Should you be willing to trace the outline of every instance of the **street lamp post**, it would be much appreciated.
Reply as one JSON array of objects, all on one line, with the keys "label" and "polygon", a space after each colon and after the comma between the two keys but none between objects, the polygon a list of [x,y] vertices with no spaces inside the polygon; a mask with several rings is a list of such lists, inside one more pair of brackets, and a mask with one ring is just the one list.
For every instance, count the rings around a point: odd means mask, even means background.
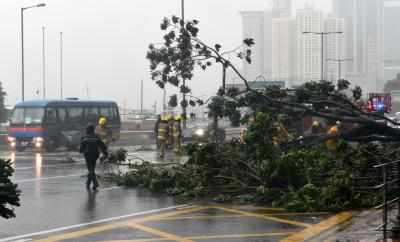
[{"label": "street lamp post", "polygon": [[306,31],[302,33],[305,34],[309,34],[320,35],[321,37],[321,80],[324,80],[324,37],[325,35],[336,34],[340,34],[344,33],[340,31],[334,32],[312,32]]},{"label": "street lamp post", "polygon": [[352,58],[338,59],[329,59],[329,58],[325,60],[335,62],[339,63],[338,64],[338,80],[341,80],[341,65],[342,63],[347,61],[351,61],[353,60]]},{"label": "street lamp post", "polygon": [[[182,19],[181,27],[184,28],[185,28],[185,0],[181,0],[181,21]],[[182,108],[182,114],[184,118],[183,121],[183,129],[186,129],[186,117],[187,119],[186,110],[186,106],[185,106],[183,107]],[[186,92],[185,94],[186,88],[186,81],[184,77],[183,79],[183,86],[185,87],[182,94],[183,100],[183,101],[186,105]]]},{"label": "street lamp post", "polygon": [[24,73],[24,15],[23,15],[25,10],[32,8],[41,7],[45,7],[46,5],[45,3],[41,3],[39,4],[21,8],[21,79],[22,97],[22,101],[26,100],[25,99],[25,92]]}]

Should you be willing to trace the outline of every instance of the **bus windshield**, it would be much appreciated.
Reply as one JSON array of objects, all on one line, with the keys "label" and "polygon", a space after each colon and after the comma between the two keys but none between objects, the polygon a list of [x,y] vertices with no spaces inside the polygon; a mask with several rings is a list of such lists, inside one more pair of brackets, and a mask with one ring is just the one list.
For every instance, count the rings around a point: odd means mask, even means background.
[{"label": "bus windshield", "polygon": [[16,108],[13,113],[11,120],[11,124],[40,124],[43,122],[44,114],[44,108]]}]

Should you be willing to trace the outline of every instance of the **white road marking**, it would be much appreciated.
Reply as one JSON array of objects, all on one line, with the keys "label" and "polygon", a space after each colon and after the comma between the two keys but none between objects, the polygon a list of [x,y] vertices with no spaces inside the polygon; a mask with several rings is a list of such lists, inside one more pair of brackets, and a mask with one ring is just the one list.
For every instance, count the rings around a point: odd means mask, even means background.
[{"label": "white road marking", "polygon": [[78,224],[69,226],[62,227],[54,229],[27,234],[16,236],[0,239],[0,242],[6,242],[21,239],[25,239],[23,238],[30,237],[44,235],[52,233],[65,231],[68,230],[75,229],[86,226],[99,224],[101,223],[110,222],[115,220],[119,220],[127,218],[155,213],[163,212],[175,209],[179,209],[187,206],[186,204],[184,205],[174,206],[158,209],[151,210],[147,211],[139,212],[134,213],[120,216],[103,219],[91,222]]},{"label": "white road marking", "polygon": [[[53,165],[49,165],[41,166],[41,168],[47,168],[58,167],[62,168],[76,166],[85,166],[85,164],[83,163],[73,163],[71,164],[63,164]],[[16,167],[15,169],[16,171],[23,170],[28,170],[37,169],[37,167],[33,166],[31,167]]]},{"label": "white road marking", "polygon": [[125,187],[119,186],[112,186],[114,187],[103,188],[105,189],[100,189],[100,191],[106,191],[118,189],[122,189]]},{"label": "white road marking", "polygon": [[21,240],[10,241],[13,242],[25,242],[32,241],[32,239],[19,239]]},{"label": "white road marking", "polygon": [[56,179],[69,178],[74,177],[85,176],[88,174],[86,173],[80,173],[82,174],[77,174],[61,176],[48,177],[42,178],[27,179],[14,181],[16,183],[24,183],[38,181],[43,181]]}]

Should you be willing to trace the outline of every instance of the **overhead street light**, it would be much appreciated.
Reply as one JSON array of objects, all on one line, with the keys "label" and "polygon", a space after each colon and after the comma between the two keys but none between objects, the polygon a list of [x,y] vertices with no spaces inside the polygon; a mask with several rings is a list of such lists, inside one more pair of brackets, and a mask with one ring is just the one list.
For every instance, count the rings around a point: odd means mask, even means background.
[{"label": "overhead street light", "polygon": [[22,63],[21,69],[22,93],[22,101],[26,100],[25,99],[25,92],[24,73],[24,16],[23,14],[25,10],[33,8],[41,7],[45,7],[46,5],[45,3],[41,3],[39,4],[21,8],[21,65]]},{"label": "overhead street light", "polygon": [[325,35],[336,34],[343,34],[343,32],[342,31],[326,32],[320,32],[306,31],[301,32],[304,34],[309,34],[320,35],[321,37],[321,80],[324,80],[324,37]]}]

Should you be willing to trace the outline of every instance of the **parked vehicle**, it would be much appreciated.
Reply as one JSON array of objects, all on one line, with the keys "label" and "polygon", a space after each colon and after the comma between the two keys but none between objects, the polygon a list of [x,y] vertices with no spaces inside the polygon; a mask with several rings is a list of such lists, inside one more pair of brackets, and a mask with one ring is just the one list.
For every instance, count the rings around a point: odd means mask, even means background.
[{"label": "parked vehicle", "polygon": [[121,123],[118,107],[116,103],[111,101],[82,101],[76,99],[57,101],[42,100],[38,101],[27,101],[19,103],[14,108],[10,121],[7,140],[11,148],[16,149],[21,152],[27,148],[33,148],[41,150],[52,151],[58,147],[64,146],[71,150],[77,149],[81,138],[88,123],[96,124],[100,116],[106,117],[108,121],[108,126],[112,129],[113,139],[115,140],[119,139]]}]

